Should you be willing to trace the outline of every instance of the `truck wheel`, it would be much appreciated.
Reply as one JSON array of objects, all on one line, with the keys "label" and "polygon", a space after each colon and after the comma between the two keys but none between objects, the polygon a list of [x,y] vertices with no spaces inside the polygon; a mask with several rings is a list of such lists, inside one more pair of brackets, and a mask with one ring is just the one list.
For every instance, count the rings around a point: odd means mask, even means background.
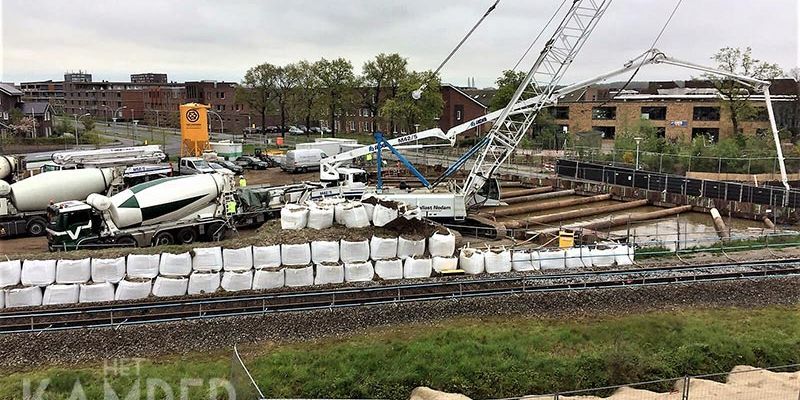
[{"label": "truck wheel", "polygon": [[226,231],[223,224],[219,222],[215,222],[207,226],[207,230],[206,237],[208,241],[219,241],[223,239],[225,235]]},{"label": "truck wheel", "polygon": [[177,241],[182,244],[190,244],[194,242],[197,238],[197,233],[195,229],[188,227],[179,230],[177,236]]},{"label": "truck wheel", "polygon": [[42,236],[45,232],[46,226],[46,222],[43,218],[39,217],[35,217],[28,220],[26,225],[26,229],[29,235],[34,236]]},{"label": "truck wheel", "polygon": [[300,172],[302,173],[306,173],[308,171],[307,167],[302,167],[301,169],[300,167]]},{"label": "truck wheel", "polygon": [[116,244],[121,247],[137,247],[138,243],[134,237],[130,235],[124,235],[117,238],[116,237],[115,244]]},{"label": "truck wheel", "polygon": [[170,245],[174,244],[175,240],[173,235],[169,232],[160,232],[156,234],[153,240],[153,246],[159,246]]}]

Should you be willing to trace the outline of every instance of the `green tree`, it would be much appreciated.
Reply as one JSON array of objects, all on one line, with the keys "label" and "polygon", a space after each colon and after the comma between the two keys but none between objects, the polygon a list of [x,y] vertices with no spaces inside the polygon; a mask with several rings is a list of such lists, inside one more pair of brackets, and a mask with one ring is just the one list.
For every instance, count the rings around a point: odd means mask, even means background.
[{"label": "green tree", "polygon": [[[290,64],[286,66],[277,68],[275,78],[274,97],[280,113],[281,127],[285,128],[287,126],[286,122],[287,116],[287,109],[292,102],[293,97],[295,96],[296,88],[298,81],[299,72],[296,64]],[[285,129],[281,129],[281,135],[285,137]]]},{"label": "green tree", "polygon": [[[407,66],[407,60],[396,53],[390,54],[381,53],[372,60],[366,62],[362,68],[362,79],[360,83],[363,88],[364,106],[371,111],[373,122],[378,117],[381,109],[387,100],[396,98],[400,86],[400,82],[408,75]],[[395,131],[394,120],[390,114],[391,126],[390,130]]]},{"label": "green tree", "polygon": [[327,109],[333,137],[336,133],[335,118],[352,100],[352,89],[356,80],[353,70],[353,66],[348,60],[341,58],[330,60],[323,58],[316,63],[317,75],[320,81],[323,94],[322,99]]},{"label": "green tree", "polygon": [[246,72],[241,84],[237,89],[237,101],[246,104],[252,109],[256,110],[261,116],[261,126],[266,127],[266,117],[268,112],[272,112],[275,108],[276,103],[274,97],[274,95],[277,85],[276,81],[278,72],[278,68],[270,63],[264,63],[251,68]]},{"label": "green tree", "polygon": [[[757,111],[751,103],[750,99],[753,93],[752,89],[736,81],[712,74],[706,75],[723,97],[723,104],[729,110],[731,120],[734,130],[734,135],[740,146],[744,146],[744,137],[739,126],[741,122],[753,117]],[[783,70],[776,64],[772,64],[752,57],[752,50],[749,46],[743,50],[739,48],[723,47],[712,58],[717,64],[720,70],[740,75],[763,80],[773,79],[783,75]]]},{"label": "green tree", "polygon": [[521,85],[527,73],[521,71],[505,70],[500,77],[496,80],[497,90],[490,103],[490,111],[495,111],[506,107],[511,100],[518,87]]},{"label": "green tree", "polygon": [[296,63],[294,68],[290,70],[296,81],[296,90],[293,99],[297,108],[304,119],[307,128],[311,128],[311,118],[315,111],[315,107],[318,103],[320,88],[320,82],[315,65],[305,60]]},{"label": "green tree", "polygon": [[80,119],[84,127],[84,131],[86,132],[90,132],[94,130],[95,126],[95,121],[93,117],[91,116],[86,116]]},{"label": "green tree", "polygon": [[[433,74],[429,71],[423,72],[410,72],[399,84],[396,98],[387,100],[381,110],[382,115],[394,115],[402,119],[402,126],[406,132],[413,132],[417,123],[424,129],[433,126],[436,118],[440,116],[444,105],[444,101],[441,95],[440,80],[437,76],[430,78]],[[428,82],[419,100],[413,99],[412,92],[419,89],[423,82]]]}]

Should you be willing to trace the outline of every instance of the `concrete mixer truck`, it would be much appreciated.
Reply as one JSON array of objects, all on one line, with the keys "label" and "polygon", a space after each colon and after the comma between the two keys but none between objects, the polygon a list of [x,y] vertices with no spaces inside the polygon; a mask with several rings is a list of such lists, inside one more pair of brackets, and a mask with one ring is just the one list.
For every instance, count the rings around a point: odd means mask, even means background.
[{"label": "concrete mixer truck", "polygon": [[235,186],[232,178],[217,174],[203,174],[159,179],[134,186],[110,197],[98,194],[89,195],[85,201],[69,201],[54,204],[48,207],[49,222],[47,229],[48,244],[51,251],[110,246],[135,247],[176,244],[188,244],[199,240],[206,241],[220,240],[230,223],[225,205],[235,200]]},{"label": "concrete mixer truck", "polygon": [[20,157],[12,156],[0,155],[0,180],[3,180],[9,183],[13,183],[16,179],[18,174],[20,174],[24,170],[23,166],[24,162]]}]

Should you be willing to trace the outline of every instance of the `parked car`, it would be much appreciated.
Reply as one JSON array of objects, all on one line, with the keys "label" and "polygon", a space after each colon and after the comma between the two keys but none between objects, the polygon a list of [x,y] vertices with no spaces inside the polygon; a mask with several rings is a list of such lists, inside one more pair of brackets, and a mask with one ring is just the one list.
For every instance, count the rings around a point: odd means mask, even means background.
[{"label": "parked car", "polygon": [[284,171],[295,172],[306,172],[310,170],[319,169],[321,160],[328,157],[326,153],[319,149],[298,149],[288,151],[286,154],[281,167]]},{"label": "parked car", "polygon": [[214,173],[215,171],[209,164],[208,162],[201,158],[197,157],[186,157],[180,159],[179,166],[179,173],[182,175],[192,175],[199,174]]},{"label": "parked car", "polygon": [[319,127],[311,127],[309,130],[310,133],[321,134],[323,132],[321,128]]},{"label": "parked car", "polygon": [[243,172],[243,168],[235,163],[227,160],[220,159],[218,160],[212,161],[211,164],[217,164],[233,172],[234,173],[239,174]]},{"label": "parked car", "polygon": [[243,134],[245,135],[252,134],[256,134],[260,133],[260,132],[259,128],[247,127],[243,129]]},{"label": "parked car", "polygon": [[224,175],[234,175],[234,172],[230,170],[215,162],[208,162],[209,166],[217,173]]},{"label": "parked car", "polygon": [[239,156],[235,161],[236,164],[245,169],[252,169],[263,170],[269,168],[269,165],[265,162],[255,157],[251,156]]},{"label": "parked car", "polygon": [[299,128],[295,126],[290,126],[287,132],[291,135],[300,135],[305,134],[305,132]]},{"label": "parked car", "polygon": [[307,127],[304,125],[297,125],[297,128],[301,130],[305,133],[309,131]]},{"label": "parked car", "polygon": [[325,134],[331,134],[332,132],[332,130],[331,129],[327,127],[322,127],[324,128],[320,128],[322,129],[322,133]]},{"label": "parked car", "polygon": [[264,130],[265,133],[280,133],[280,129],[276,126],[267,126]]}]

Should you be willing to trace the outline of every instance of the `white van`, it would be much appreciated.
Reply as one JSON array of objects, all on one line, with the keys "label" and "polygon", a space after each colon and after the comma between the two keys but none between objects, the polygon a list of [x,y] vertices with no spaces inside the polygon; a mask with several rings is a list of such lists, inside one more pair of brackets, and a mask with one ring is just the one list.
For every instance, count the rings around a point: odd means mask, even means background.
[{"label": "white van", "polygon": [[191,175],[200,174],[213,173],[216,171],[210,166],[209,166],[208,162],[202,158],[196,157],[185,157],[180,159],[179,167],[179,171],[180,175]]},{"label": "white van", "polygon": [[292,172],[306,172],[310,170],[319,170],[322,159],[329,157],[322,149],[297,149],[295,150],[289,150],[286,154],[281,167],[282,170]]}]

